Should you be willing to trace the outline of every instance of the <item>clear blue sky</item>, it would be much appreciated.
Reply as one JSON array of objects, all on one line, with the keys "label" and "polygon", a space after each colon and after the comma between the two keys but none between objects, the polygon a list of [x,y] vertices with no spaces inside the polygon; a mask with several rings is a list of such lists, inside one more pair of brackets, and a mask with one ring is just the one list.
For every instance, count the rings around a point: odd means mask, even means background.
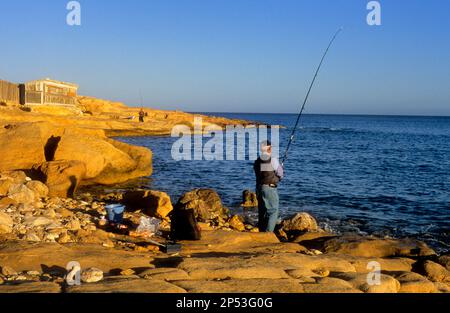
[{"label": "clear blue sky", "polygon": [[450,0],[382,0],[382,26],[368,27],[366,20],[368,0],[104,0],[82,0],[82,27],[66,26],[66,0],[0,0],[1,51],[0,79],[20,82],[45,77],[79,83],[81,94],[122,101],[130,105],[140,105],[139,89],[141,89],[145,105],[158,108],[216,112],[296,112],[305,93],[319,59],[333,32],[342,25],[345,29],[327,59],[311,98],[307,113],[415,114],[432,115],[450,115]]}]

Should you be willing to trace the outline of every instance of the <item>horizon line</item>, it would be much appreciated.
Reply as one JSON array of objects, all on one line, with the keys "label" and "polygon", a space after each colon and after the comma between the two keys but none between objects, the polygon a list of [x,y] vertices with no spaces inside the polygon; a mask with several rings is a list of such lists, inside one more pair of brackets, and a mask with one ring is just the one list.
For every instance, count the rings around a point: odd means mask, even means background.
[{"label": "horizon line", "polygon": [[[450,115],[432,115],[410,114],[379,114],[357,113],[305,113],[302,115],[322,115],[345,116],[363,116],[386,117],[436,117],[449,118]],[[260,113],[254,112],[226,112],[196,111],[186,111],[186,113],[195,114],[250,114],[271,115],[275,114],[282,115],[297,115],[300,113],[290,113],[264,112]]]}]

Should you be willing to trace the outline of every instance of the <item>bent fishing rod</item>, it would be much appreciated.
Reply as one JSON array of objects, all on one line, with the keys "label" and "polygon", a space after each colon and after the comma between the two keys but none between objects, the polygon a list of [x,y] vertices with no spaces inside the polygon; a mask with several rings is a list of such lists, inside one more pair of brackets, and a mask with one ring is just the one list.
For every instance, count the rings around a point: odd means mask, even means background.
[{"label": "bent fishing rod", "polygon": [[300,120],[305,108],[309,98],[311,92],[323,63],[333,43],[339,34],[343,29],[343,27],[342,27],[337,30],[337,31],[332,38],[324,53],[320,62],[318,66],[314,76],[304,100],[300,112],[297,117],[297,119],[290,138],[283,158],[282,161],[282,166],[286,162],[290,148],[295,138],[296,131],[299,125]]}]

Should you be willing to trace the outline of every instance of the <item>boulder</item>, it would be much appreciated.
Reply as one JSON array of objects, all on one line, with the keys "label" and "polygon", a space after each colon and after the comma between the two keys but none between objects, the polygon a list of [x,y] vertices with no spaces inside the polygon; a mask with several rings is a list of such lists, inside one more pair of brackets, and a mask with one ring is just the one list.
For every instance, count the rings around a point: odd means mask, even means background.
[{"label": "boulder", "polygon": [[12,199],[5,197],[0,199],[0,209],[4,209],[10,207],[10,206],[14,206],[18,205],[18,203]]},{"label": "boulder", "polygon": [[9,190],[14,184],[13,180],[9,178],[0,178],[0,197],[6,196],[8,194]]},{"label": "boulder", "polygon": [[34,165],[52,161],[71,160],[83,162],[86,167],[86,184],[112,184],[124,182],[134,178],[151,175],[152,171],[152,152],[144,147],[136,147],[107,138],[104,131],[100,129],[85,128],[72,125],[56,125],[51,122],[42,122],[33,122],[19,123],[12,125],[0,126],[0,145],[2,149],[2,154],[0,162],[0,171],[23,170],[30,170]]},{"label": "boulder", "polygon": [[437,282],[450,283],[450,272],[446,268],[439,264],[432,261],[426,260],[428,261],[418,262],[415,266],[415,271],[429,279],[429,280],[433,282]]},{"label": "boulder", "polygon": [[354,256],[369,257],[391,257],[398,256],[409,257],[434,255],[436,253],[424,243],[416,240],[410,239],[395,240],[393,239],[381,239],[369,237],[365,237],[356,235],[350,235],[331,239],[324,243],[324,251],[327,253],[336,253]]},{"label": "boulder", "polygon": [[1,270],[1,274],[5,276],[13,276],[18,275],[17,271],[12,268],[13,267],[6,266],[2,266]]},{"label": "boulder", "polygon": [[245,190],[243,193],[243,202],[241,206],[244,207],[249,208],[258,207],[258,201],[256,193],[249,190]]},{"label": "boulder", "polygon": [[3,234],[8,234],[12,232],[13,222],[12,218],[7,214],[2,212],[0,212],[0,235]]},{"label": "boulder", "polygon": [[44,198],[48,196],[49,192],[49,188],[43,183],[39,181],[31,181],[26,183],[26,187],[33,191],[37,197],[42,198]]},{"label": "boulder", "polygon": [[49,190],[49,197],[73,197],[80,183],[84,177],[86,172],[86,167],[83,162],[75,161],[66,161],[52,161],[34,165],[33,170],[35,174],[39,179],[41,181],[46,184]]},{"label": "boulder", "polygon": [[209,189],[197,189],[183,195],[179,200],[175,207],[176,210],[184,210],[193,209],[197,220],[205,222],[213,220],[218,218],[223,219],[228,219],[229,210],[223,206],[222,202],[219,195],[213,190]]},{"label": "boulder", "polygon": [[86,165],[86,172],[85,179],[87,183],[94,184],[102,184],[106,185],[120,183],[135,178],[150,175],[152,170],[152,156],[151,151],[145,148],[133,146],[110,139],[96,136],[77,135],[72,134],[62,136],[54,155],[55,160],[74,160],[82,162]]},{"label": "boulder", "polygon": [[156,279],[148,280],[137,277],[129,277],[119,276],[117,277],[108,277],[101,281],[96,283],[84,284],[77,286],[68,287],[66,291],[69,293],[184,293],[187,291],[168,282],[162,281]]},{"label": "boulder", "polygon": [[244,220],[241,216],[235,215],[228,221],[228,222],[231,228],[237,231],[243,232],[246,228],[245,227]]},{"label": "boulder", "polygon": [[0,179],[7,179],[11,181],[12,181],[13,184],[24,184],[27,180],[27,175],[22,171],[9,171],[5,172],[2,172],[0,175]]},{"label": "boulder", "polygon": [[11,186],[8,192],[8,198],[9,198],[20,204],[30,204],[36,202],[39,198],[35,193],[34,191],[30,189],[26,186],[21,184],[19,184]]},{"label": "boulder", "polygon": [[440,257],[439,256],[438,263],[440,264],[446,268],[446,269],[450,271],[450,255],[444,255]]},{"label": "boulder", "polygon": [[163,192],[150,190],[133,190],[125,193],[123,197],[123,202],[128,208],[136,210],[143,210],[144,213],[150,216],[162,219],[166,218],[173,209],[172,203],[169,195]]},{"label": "boulder", "polygon": [[306,213],[298,213],[288,219],[282,221],[280,228],[280,234],[286,234],[287,238],[290,239],[294,238],[300,234],[307,232],[316,232],[320,230],[316,221],[310,214]]},{"label": "boulder", "polygon": [[430,281],[421,275],[416,273],[408,272],[393,272],[388,274],[393,277],[399,281],[401,286],[399,293],[433,293],[437,291],[436,286]]},{"label": "boulder", "polygon": [[0,147],[2,147],[2,151],[0,163],[0,171],[14,170],[27,169],[31,168],[33,164],[40,163],[45,161],[45,155],[44,148],[46,141],[40,127],[37,123],[21,123],[23,124],[0,126]]},{"label": "boulder", "polygon": [[85,283],[93,283],[101,281],[103,278],[103,271],[99,269],[95,268],[91,268],[84,270],[81,274],[81,281]]},{"label": "boulder", "polygon": [[355,289],[358,289],[366,293],[397,293],[400,289],[400,285],[399,281],[392,277],[384,274],[380,274],[380,281],[377,283],[372,281],[368,275],[369,274],[353,273],[348,272],[346,273],[332,273],[332,277],[344,280],[351,284]]}]

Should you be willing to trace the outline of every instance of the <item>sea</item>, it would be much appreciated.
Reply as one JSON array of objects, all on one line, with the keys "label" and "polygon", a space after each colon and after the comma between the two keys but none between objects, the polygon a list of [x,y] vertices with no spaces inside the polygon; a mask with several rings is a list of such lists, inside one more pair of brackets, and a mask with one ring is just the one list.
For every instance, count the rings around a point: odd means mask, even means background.
[{"label": "sea", "polygon": [[[338,233],[354,233],[385,238],[414,238],[424,241],[440,253],[448,252],[450,248],[450,117],[385,116],[341,115],[303,115],[285,165],[285,178],[279,186],[281,218],[285,218],[299,212],[307,212],[313,215],[324,229]],[[136,137],[116,138],[121,141],[150,148],[153,152],[153,176],[134,182],[142,187],[168,192],[174,202],[184,193],[196,188],[212,188],[218,192],[224,204],[236,213],[243,214],[249,222],[255,221],[257,214],[255,209],[240,209],[243,190],[255,190],[255,181],[250,152],[245,160],[208,161],[204,160],[174,160],[171,146],[181,138],[163,137]],[[296,114],[267,114],[215,113],[210,115],[247,120],[269,125],[279,125],[280,153],[284,152],[297,118]],[[202,138],[206,142],[211,138]]]}]

